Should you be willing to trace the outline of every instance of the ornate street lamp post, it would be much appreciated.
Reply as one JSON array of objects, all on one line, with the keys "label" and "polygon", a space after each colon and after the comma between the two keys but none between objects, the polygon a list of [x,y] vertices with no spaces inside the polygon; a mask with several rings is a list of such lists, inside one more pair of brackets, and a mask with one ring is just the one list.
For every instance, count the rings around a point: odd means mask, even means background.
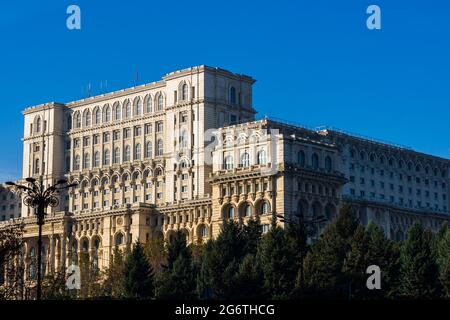
[{"label": "ornate street lamp post", "polygon": [[323,215],[313,218],[305,218],[303,214],[295,213],[297,214],[292,215],[298,219],[288,219],[281,215],[277,215],[281,222],[294,226],[293,230],[295,233],[299,250],[300,258],[300,275],[301,289],[303,292],[304,280],[304,260],[308,249],[307,245],[308,237],[311,233],[311,227],[314,225],[326,222],[327,218]]},{"label": "ornate street lamp post", "polygon": [[28,186],[17,184],[13,182],[6,182],[6,185],[12,186],[14,188],[25,193],[23,200],[23,203],[27,206],[35,209],[35,214],[37,217],[37,223],[39,228],[38,239],[38,257],[37,288],[37,300],[41,300],[41,277],[42,243],[42,227],[46,213],[46,209],[48,206],[55,207],[59,205],[59,200],[57,196],[61,190],[76,186],[76,183],[68,184],[66,180],[59,180],[53,185],[45,189],[42,179],[39,181],[33,178],[24,179],[28,182]]}]

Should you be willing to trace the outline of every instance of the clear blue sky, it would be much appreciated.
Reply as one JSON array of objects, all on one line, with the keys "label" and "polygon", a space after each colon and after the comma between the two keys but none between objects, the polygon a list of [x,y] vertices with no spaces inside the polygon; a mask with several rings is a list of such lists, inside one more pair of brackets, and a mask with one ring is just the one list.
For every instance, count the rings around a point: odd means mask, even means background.
[{"label": "clear blue sky", "polygon": [[[234,1],[124,1],[61,0],[57,1],[39,1],[1,2],[0,7],[0,60],[1,134],[0,181],[18,178],[21,174],[23,125],[21,112],[25,107],[51,101],[66,102],[84,97],[81,89],[91,82],[93,94],[99,93],[100,81],[107,80],[110,90],[133,86],[138,68],[141,84],[157,80],[164,74],[177,69],[203,64],[221,67],[235,72],[248,74],[258,80],[254,87],[254,106],[259,112],[312,126],[329,125],[366,135],[407,145],[419,151],[450,158],[450,2],[446,0],[382,0]],[[369,31],[366,27],[366,8],[371,4],[380,5],[382,12],[382,31]],[[81,7],[81,31],[69,31],[66,27],[66,9],[72,3]]]}]

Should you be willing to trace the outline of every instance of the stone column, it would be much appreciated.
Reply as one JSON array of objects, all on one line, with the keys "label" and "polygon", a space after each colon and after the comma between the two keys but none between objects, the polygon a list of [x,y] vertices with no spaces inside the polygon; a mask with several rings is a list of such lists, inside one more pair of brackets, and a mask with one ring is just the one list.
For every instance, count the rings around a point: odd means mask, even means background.
[{"label": "stone column", "polygon": [[55,267],[55,240],[53,235],[49,235],[49,256],[48,263],[47,263],[49,267],[48,268],[47,273],[54,273]]}]

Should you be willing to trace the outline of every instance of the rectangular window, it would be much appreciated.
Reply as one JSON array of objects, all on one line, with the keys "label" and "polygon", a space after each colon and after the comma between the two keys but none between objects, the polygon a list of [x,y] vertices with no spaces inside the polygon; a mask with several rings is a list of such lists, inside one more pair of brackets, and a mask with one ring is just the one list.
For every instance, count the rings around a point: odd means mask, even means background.
[{"label": "rectangular window", "polygon": [[141,128],[140,126],[136,126],[134,131],[135,131],[134,135],[136,136],[140,136],[141,134]]},{"label": "rectangular window", "polygon": [[145,127],[145,134],[149,134],[152,133],[152,124],[146,124]]}]

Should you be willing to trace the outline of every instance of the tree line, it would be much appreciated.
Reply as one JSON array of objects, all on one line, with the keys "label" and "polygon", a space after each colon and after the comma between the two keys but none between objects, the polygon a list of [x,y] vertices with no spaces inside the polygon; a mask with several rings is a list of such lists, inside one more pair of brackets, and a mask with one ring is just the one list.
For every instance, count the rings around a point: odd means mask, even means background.
[{"label": "tree line", "polygon": [[[143,244],[136,242],[128,250],[115,249],[109,267],[100,272],[87,256],[80,258],[81,288],[77,290],[67,290],[65,274],[61,273],[46,276],[43,285],[43,297],[49,299],[248,299],[450,299],[450,229],[444,223],[436,235],[416,222],[411,226],[404,241],[397,242],[387,239],[382,229],[372,222],[366,227],[362,226],[356,218],[350,205],[344,205],[337,216],[325,228],[316,241],[309,241],[302,248],[302,234],[298,232],[299,224],[292,222],[281,228],[273,221],[269,231],[263,235],[260,220],[250,220],[245,226],[232,221],[224,221],[221,232],[218,237],[203,244],[187,244],[184,233],[176,232],[168,244],[161,239],[155,239]],[[369,290],[365,284],[369,275],[365,271],[369,265],[377,265],[381,271],[381,290]]]}]

